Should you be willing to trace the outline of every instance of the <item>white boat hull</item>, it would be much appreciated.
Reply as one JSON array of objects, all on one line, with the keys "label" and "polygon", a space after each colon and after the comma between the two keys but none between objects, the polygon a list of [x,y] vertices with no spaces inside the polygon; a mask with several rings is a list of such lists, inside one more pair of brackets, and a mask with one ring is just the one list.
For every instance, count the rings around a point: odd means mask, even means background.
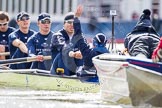
[{"label": "white boat hull", "polygon": [[130,96],[132,100],[133,105],[139,105],[145,103],[151,104],[151,105],[155,106],[162,107],[162,76],[157,74],[139,69],[133,66],[131,66],[126,69],[127,77],[128,84],[129,84]]},{"label": "white boat hull", "polygon": [[162,105],[162,79],[161,74],[151,71],[147,71],[149,70],[141,68],[138,66],[132,65],[125,61],[124,62],[125,57],[120,60],[116,60],[120,58],[121,57],[114,57],[115,60],[113,62],[113,58],[111,55],[111,60],[102,60],[98,59],[98,57],[93,58],[93,63],[94,63],[97,70],[97,73],[99,77],[100,85],[100,90],[102,99],[113,102],[123,104],[131,104],[135,106],[137,106],[143,104],[152,104],[150,105],[161,107]]}]

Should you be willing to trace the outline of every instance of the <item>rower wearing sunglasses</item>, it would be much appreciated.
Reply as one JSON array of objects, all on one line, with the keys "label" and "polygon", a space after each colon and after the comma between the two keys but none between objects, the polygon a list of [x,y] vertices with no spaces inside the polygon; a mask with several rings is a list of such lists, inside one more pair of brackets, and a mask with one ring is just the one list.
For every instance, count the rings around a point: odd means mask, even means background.
[{"label": "rower wearing sunglasses", "polygon": [[52,50],[52,54],[53,64],[51,68],[51,74],[62,74],[70,76],[76,74],[76,70],[80,69],[82,67],[83,63],[82,56],[77,57],[79,58],[70,57],[68,52],[71,50],[75,52],[77,52],[81,54],[78,47],[76,46],[73,47],[72,43],[71,42],[72,39],[74,34],[74,29],[73,25],[74,19],[75,17],[79,17],[78,13],[68,12],[70,13],[67,13],[64,19],[64,22],[63,29],[58,31],[58,32],[53,35],[51,40]]},{"label": "rower wearing sunglasses", "polygon": [[53,34],[54,33],[50,30],[51,28],[51,18],[49,14],[47,13],[42,13],[38,16],[38,20],[37,24],[39,28],[39,32],[38,32],[30,38],[29,39],[27,43],[28,50],[29,54],[30,57],[37,56],[38,61],[34,62],[32,62],[32,64],[30,68],[35,69],[49,70],[51,66],[51,60],[47,60],[45,61],[43,60],[43,56],[47,56],[51,55],[51,51],[50,46],[51,38]]},{"label": "rower wearing sunglasses", "polygon": [[[35,32],[36,31],[34,31],[30,29],[29,30],[30,22],[30,17],[28,13],[24,12],[20,12],[17,16],[17,23],[19,27],[18,29],[10,34],[8,38],[9,38],[9,45],[10,57],[13,58],[19,58],[28,57],[28,49],[26,45],[28,38],[32,36]],[[12,69],[26,69],[30,68],[31,63],[22,63],[20,64],[13,64],[9,66]]]},{"label": "rower wearing sunglasses", "polygon": [[[9,20],[9,16],[7,12],[1,11],[0,12],[0,53],[9,52],[8,45],[8,35],[14,31],[16,29],[12,27],[10,27],[8,25],[8,23],[10,19]],[[11,57],[9,56],[5,56],[7,57],[3,56],[0,56],[0,60],[8,59]]]}]

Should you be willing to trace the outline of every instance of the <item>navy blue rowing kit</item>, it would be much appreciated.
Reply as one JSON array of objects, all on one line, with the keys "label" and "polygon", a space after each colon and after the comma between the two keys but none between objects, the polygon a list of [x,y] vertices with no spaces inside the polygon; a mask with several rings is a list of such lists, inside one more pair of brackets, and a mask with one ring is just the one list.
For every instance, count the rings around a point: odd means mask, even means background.
[{"label": "navy blue rowing kit", "polygon": [[[27,43],[28,51],[28,53],[30,57],[38,55],[41,55],[46,56],[51,55],[51,38],[53,34],[54,33],[50,31],[47,35],[44,35],[40,34],[40,32],[37,33],[31,37],[29,39]],[[49,70],[51,66],[51,60],[45,60],[47,61],[39,62],[33,62],[31,66],[32,69],[38,69]]]},{"label": "navy blue rowing kit", "polygon": [[19,29],[9,35],[9,44],[10,56],[12,57],[13,56],[15,52],[18,48],[12,45],[12,43],[15,39],[19,39],[20,40],[24,43],[26,44],[29,37],[31,37],[35,32],[33,30],[29,30],[27,34],[22,33]]},{"label": "navy blue rowing kit", "polygon": [[[51,73],[53,74],[57,74],[56,72],[57,68],[61,68],[64,69],[64,74],[67,75],[74,75],[76,74],[76,70],[77,68],[78,67],[83,65],[83,61],[82,59],[78,59],[71,57],[69,57],[69,51],[74,51],[74,52],[79,50],[77,46],[73,46],[67,33],[63,28],[62,30],[61,30],[57,33],[53,35],[51,42],[52,46],[51,47],[52,50],[53,64],[51,68]],[[56,37],[59,32],[61,36],[60,37]],[[65,43],[62,43],[63,42]]]},{"label": "navy blue rowing kit", "polygon": [[84,66],[90,68],[94,66],[92,62],[92,59],[93,57],[103,53],[108,53],[108,51],[106,47],[105,46],[104,44],[103,46],[101,45],[102,46],[98,45],[98,46],[94,48],[90,48],[90,47],[87,43],[85,39],[82,35],[82,32],[80,22],[78,18],[75,18],[74,21],[74,25],[75,33],[73,38],[72,39],[72,43],[77,46],[80,50],[82,54],[84,62]]},{"label": "navy blue rowing kit", "polygon": [[[13,58],[17,58],[28,57],[28,55],[20,51],[20,49],[12,45],[12,42],[16,39],[18,39],[22,41],[22,42],[26,44],[29,37],[30,37],[36,32],[32,30],[29,30],[27,34],[22,33],[19,29],[15,31],[10,34],[8,38],[9,38],[9,45],[10,57]],[[13,69],[28,69],[30,67],[30,63],[23,63],[19,64],[14,64],[10,65],[10,68]]]},{"label": "navy blue rowing kit", "polygon": [[[104,46],[106,45],[99,45],[94,48],[91,49],[89,45],[87,43],[85,39],[82,35],[81,27],[80,24],[80,20],[79,22],[78,18],[74,18],[74,25],[73,23],[74,27],[75,33],[72,38],[72,41],[71,39],[70,44],[65,45],[67,46],[69,46],[64,48],[64,44],[63,46],[62,44],[60,45],[54,45],[58,47],[57,48],[62,50],[62,53],[58,54],[54,60],[53,63],[53,67],[51,71],[52,74],[57,74],[57,68],[64,68],[64,74],[67,75],[72,75],[67,72],[67,69],[71,69],[75,67],[75,66],[80,67],[79,66],[83,66],[84,63],[84,69],[89,69],[93,67],[94,66],[92,62],[92,58],[97,55],[104,53],[108,53],[108,51],[106,47]],[[75,63],[75,65],[71,62],[70,61],[69,59],[74,59],[75,61],[75,58],[71,58],[68,56],[69,52],[69,51],[73,51],[76,52],[73,49],[73,48],[81,51],[82,55],[83,55],[83,59],[82,59],[83,64],[81,65],[77,65],[77,63]],[[60,35],[59,41],[61,40],[66,40],[63,35]],[[59,42],[55,40],[56,41],[53,41],[54,44],[59,43]],[[61,65],[61,63],[59,62],[63,62],[64,64],[65,65]],[[53,37],[54,38],[59,39],[57,38],[55,37],[58,36],[59,36],[59,35],[55,35],[57,36]],[[68,66],[72,66],[70,68],[66,67]],[[78,61],[78,64],[81,64],[81,62],[79,63]],[[61,45],[63,47],[61,48]],[[66,60],[65,58],[66,56]],[[95,72],[94,74],[96,74]],[[62,36],[62,39],[61,38]]]},{"label": "navy blue rowing kit", "polygon": [[[8,40],[8,38],[9,34],[13,32],[14,30],[15,32],[15,28],[11,27],[8,27],[7,31],[5,32],[0,32],[0,45],[5,45],[5,52],[9,52],[9,48],[7,47],[9,47],[8,43],[9,45]],[[11,57],[6,57],[9,58]]]},{"label": "navy blue rowing kit", "polygon": [[[78,47],[81,52],[81,53],[83,57],[84,62],[82,63],[84,63],[83,68],[79,71],[77,71],[77,76],[81,77],[88,76],[90,77],[87,80],[87,81],[98,82],[98,79],[96,70],[92,61],[92,59],[93,57],[98,55],[101,54],[105,53],[109,53],[108,49],[104,46],[106,46],[106,40],[99,37],[101,36],[102,37],[106,37],[103,35],[99,35],[102,33],[97,34],[93,39],[95,39],[97,37],[100,41],[99,43],[98,41],[96,46],[95,44],[97,43],[94,43],[92,44],[96,47],[92,48],[90,48],[90,47],[87,43],[83,36],[82,37],[82,32],[80,22],[78,18],[75,18],[74,21],[74,25],[75,33],[72,39],[72,43]],[[92,78],[89,76],[93,76]],[[102,41],[103,40],[105,41]]]}]

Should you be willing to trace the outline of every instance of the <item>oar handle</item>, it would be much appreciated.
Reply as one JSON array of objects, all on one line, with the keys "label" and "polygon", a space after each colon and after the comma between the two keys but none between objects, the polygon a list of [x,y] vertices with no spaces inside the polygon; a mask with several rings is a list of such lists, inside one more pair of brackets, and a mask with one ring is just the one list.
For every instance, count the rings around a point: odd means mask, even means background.
[{"label": "oar handle", "polygon": [[[30,62],[37,61],[37,56],[33,56],[35,57],[27,57],[27,62]],[[46,60],[50,60],[51,58],[51,56],[43,56],[43,59]]]},{"label": "oar handle", "polygon": [[46,60],[51,60],[53,58],[50,56],[44,56],[43,59]]},{"label": "oar handle", "polygon": [[10,54],[10,52],[2,52],[1,54],[0,52],[0,56],[9,56]]}]

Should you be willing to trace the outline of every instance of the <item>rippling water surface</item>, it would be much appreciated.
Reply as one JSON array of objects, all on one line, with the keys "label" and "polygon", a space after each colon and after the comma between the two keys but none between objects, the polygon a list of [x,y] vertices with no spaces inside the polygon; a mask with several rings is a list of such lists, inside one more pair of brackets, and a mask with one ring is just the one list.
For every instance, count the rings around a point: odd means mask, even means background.
[{"label": "rippling water surface", "polygon": [[122,108],[122,106],[116,105],[110,105],[101,101],[99,93],[81,93],[83,92],[75,93],[64,92],[50,91],[39,91],[21,90],[1,89],[0,92],[0,108]]}]

